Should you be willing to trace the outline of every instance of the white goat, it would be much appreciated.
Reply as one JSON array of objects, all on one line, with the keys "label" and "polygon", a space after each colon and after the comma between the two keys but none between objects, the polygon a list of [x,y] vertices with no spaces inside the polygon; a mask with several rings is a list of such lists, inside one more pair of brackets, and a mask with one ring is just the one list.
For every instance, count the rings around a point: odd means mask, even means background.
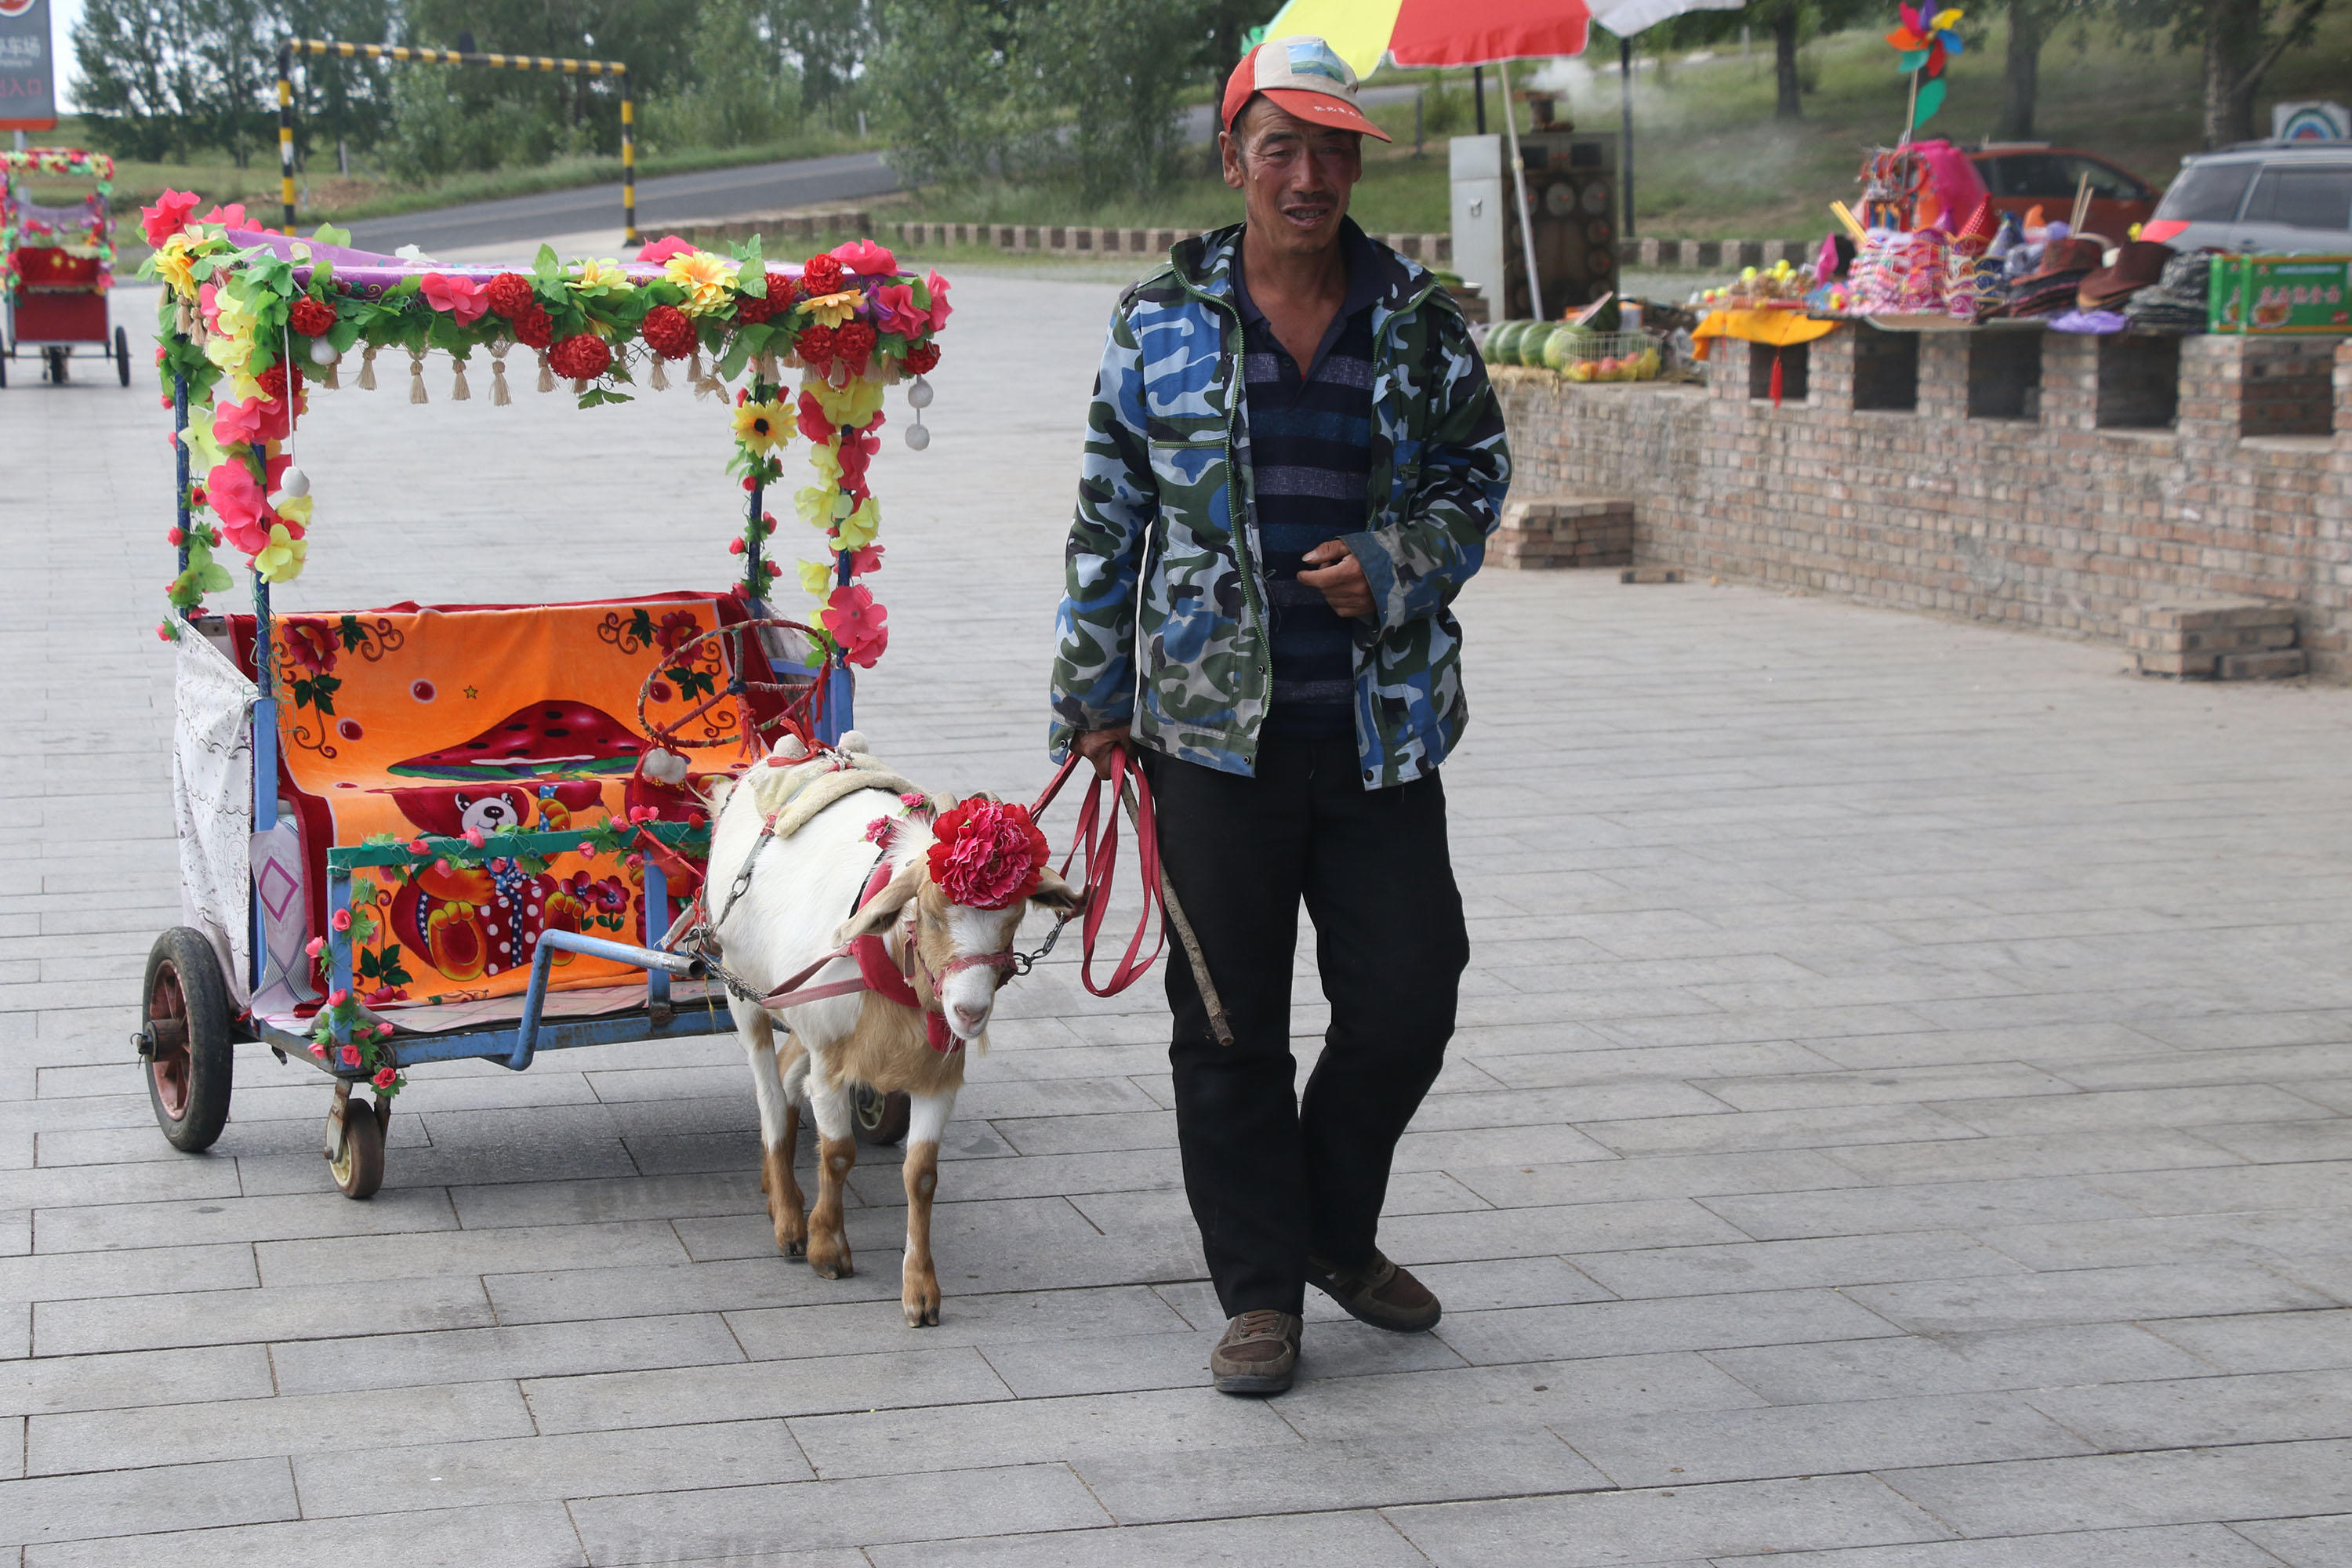
[{"label": "white goat", "polygon": [[[861,935],[882,935],[900,973],[909,973],[921,1008],[943,1014],[953,1048],[934,1048],[924,1013],[867,991],[806,1003],[777,1015],[790,1033],[779,1042],[771,1015],[757,1004],[732,997],[730,1005],[750,1060],[762,1131],[763,1185],[780,1252],[806,1256],[816,1274],[836,1279],[854,1271],[843,1225],[842,1188],[856,1159],[850,1093],[853,1083],[911,1098],[903,1175],[908,1208],[901,1301],[910,1326],[937,1325],[941,1300],[929,1241],[940,1142],[963,1080],[968,1049],[983,1050],[996,992],[1010,970],[974,961],[1008,953],[1028,902],[1062,915],[1076,908],[1078,894],[1047,867],[1031,898],[993,910],[953,904],[929,876],[927,855],[934,834],[920,813],[897,820],[879,849],[868,833],[877,816],[898,816],[897,782],[842,795],[790,833],[761,844],[762,826],[808,781],[805,768],[758,765],[712,801],[716,818],[706,885],[727,967],[767,994],[824,954]],[[816,1205],[804,1220],[793,1163],[803,1087],[821,1136]],[[807,979],[804,989],[856,975],[855,960],[841,957]],[[857,909],[880,855],[893,871],[887,887]],[[749,856],[754,858],[749,885],[730,907],[726,897]],[[910,935],[918,961],[907,961]]]}]

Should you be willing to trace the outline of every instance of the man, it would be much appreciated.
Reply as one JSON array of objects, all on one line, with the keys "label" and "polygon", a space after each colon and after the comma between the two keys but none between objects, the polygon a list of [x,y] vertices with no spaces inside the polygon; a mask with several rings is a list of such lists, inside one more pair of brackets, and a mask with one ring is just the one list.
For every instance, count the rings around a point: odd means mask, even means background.
[{"label": "man", "polygon": [[[1173,953],[1167,968],[1179,1135],[1187,1191],[1228,1327],[1210,1363],[1221,1392],[1270,1395],[1289,1387],[1298,1354],[1304,1283],[1314,1283],[1362,1321],[1406,1332],[1434,1326],[1439,1301],[1377,1249],[1376,1232],[1394,1145],[1440,1068],[1468,950],[1436,769],[1463,731],[1458,627],[1446,606],[1481,562],[1507,485],[1508,461],[1499,409],[1458,310],[1430,274],[1371,241],[1346,216],[1365,134],[1388,140],[1355,106],[1355,76],[1321,38],[1267,41],[1234,72],[1223,101],[1224,179],[1246,196],[1246,222],[1176,246],[1168,267],[1122,296],[1095,388],[1053,682],[1055,754],[1076,748],[1105,772],[1129,744],[1140,750],[1156,796],[1162,861],[1199,939],[1235,1043],[1215,1043],[1190,967]],[[1302,1100],[1289,1047],[1290,974],[1301,899],[1312,919],[1331,1026]]]}]

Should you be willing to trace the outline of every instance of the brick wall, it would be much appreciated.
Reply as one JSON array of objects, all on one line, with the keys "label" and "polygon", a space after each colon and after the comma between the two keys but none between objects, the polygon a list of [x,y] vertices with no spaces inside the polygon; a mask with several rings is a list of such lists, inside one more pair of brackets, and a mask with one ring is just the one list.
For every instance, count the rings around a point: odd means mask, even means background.
[{"label": "brick wall", "polygon": [[[1544,372],[1496,372],[1518,467],[1514,493],[1626,497],[1634,502],[1637,561],[2123,643],[2130,606],[2207,596],[2291,604],[2316,672],[2352,680],[2352,346],[2205,336],[2179,342],[2177,373],[2167,374],[2167,354],[2058,333],[2032,333],[2038,354],[1985,331],[1920,334],[1913,410],[1856,410],[1854,328],[1843,328],[1811,344],[1807,395],[1780,406],[1749,396],[1748,344],[1720,342],[1709,387],[1568,384]],[[1991,397],[1996,383],[2017,390],[2039,360],[2038,395]],[[1971,418],[1969,405],[2034,413]],[[2305,434],[2324,415],[2333,434]]]}]

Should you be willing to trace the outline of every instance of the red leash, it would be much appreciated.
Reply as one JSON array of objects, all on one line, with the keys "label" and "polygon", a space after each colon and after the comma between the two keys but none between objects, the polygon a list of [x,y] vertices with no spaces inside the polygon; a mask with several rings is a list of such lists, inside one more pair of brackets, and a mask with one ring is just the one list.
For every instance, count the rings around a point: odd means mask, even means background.
[{"label": "red leash", "polygon": [[[1148,971],[1165,946],[1165,921],[1150,954],[1138,957],[1156,915],[1163,910],[1165,885],[1160,868],[1152,797],[1141,767],[1129,750],[1121,747],[1114,778],[1093,778],[1080,805],[1075,837],[1060,869],[1066,879],[1073,862],[1084,852],[1084,879],[1081,892],[1082,984],[1091,994],[1106,998],[1128,989]],[[1133,813],[1143,905],[1139,922],[1123,955],[1105,983],[1097,985],[1090,974],[1098,938],[1107,915],[1118,854],[1119,812],[1103,806],[1107,788],[1114,800],[1129,797]],[[1084,759],[1074,746],[1070,757],[1031,807],[1031,816],[1040,818]]]}]

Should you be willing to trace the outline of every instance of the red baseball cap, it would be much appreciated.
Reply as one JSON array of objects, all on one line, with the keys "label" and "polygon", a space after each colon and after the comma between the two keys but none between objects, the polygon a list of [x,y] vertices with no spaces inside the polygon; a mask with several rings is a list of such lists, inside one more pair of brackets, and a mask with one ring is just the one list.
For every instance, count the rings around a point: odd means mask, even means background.
[{"label": "red baseball cap", "polygon": [[1358,80],[1351,68],[1320,37],[1299,36],[1266,40],[1243,58],[1227,81],[1222,105],[1221,124],[1227,132],[1254,95],[1262,92],[1286,112],[1309,122],[1367,134],[1387,142],[1392,139],[1360,111],[1356,103]]}]

